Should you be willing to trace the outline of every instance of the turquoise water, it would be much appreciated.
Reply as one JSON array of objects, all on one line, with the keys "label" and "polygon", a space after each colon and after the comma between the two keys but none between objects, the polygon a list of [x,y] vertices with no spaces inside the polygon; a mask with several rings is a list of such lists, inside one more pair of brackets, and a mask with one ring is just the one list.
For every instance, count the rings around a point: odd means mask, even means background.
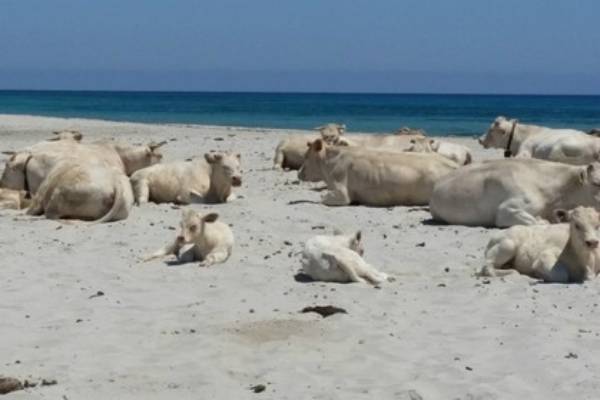
[{"label": "turquoise water", "polygon": [[347,94],[219,93],[151,92],[118,92],[0,91],[0,113],[89,118],[124,121],[242,126],[251,127],[310,129],[326,122],[344,122],[350,131],[375,132],[390,132],[403,126],[422,128],[431,134],[444,135],[480,135],[497,115],[518,118],[521,122],[556,127],[570,127],[585,130],[600,126],[600,96],[512,96],[478,95]]}]

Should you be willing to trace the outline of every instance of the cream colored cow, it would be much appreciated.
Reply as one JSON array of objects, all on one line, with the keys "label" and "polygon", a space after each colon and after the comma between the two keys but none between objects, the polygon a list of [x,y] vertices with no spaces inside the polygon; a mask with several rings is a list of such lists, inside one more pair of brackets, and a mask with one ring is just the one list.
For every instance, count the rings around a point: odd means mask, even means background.
[{"label": "cream colored cow", "polygon": [[430,153],[434,152],[455,162],[460,165],[466,165],[472,163],[472,158],[470,150],[467,146],[460,145],[453,143],[423,137],[421,138],[415,138],[411,139],[409,147],[404,151],[411,152]]},{"label": "cream colored cow", "polygon": [[75,161],[63,161],[53,168],[43,182],[33,199],[26,214],[33,215],[44,215],[49,219],[70,219],[93,220],[100,222],[108,222],[120,220],[127,218],[133,204],[133,193],[128,178],[118,169],[95,164],[85,164]]},{"label": "cream colored cow", "polygon": [[[274,168],[279,169],[287,169],[298,170],[302,165],[307,148],[306,143],[317,139],[318,137],[314,135],[291,135],[281,141],[276,148],[274,162]],[[319,132],[321,138],[327,143],[334,144],[339,140],[340,136],[344,135],[346,129],[345,125],[342,125],[330,123],[316,128]]]},{"label": "cream colored cow", "polygon": [[298,175],[301,180],[310,181],[325,180],[329,189],[322,198],[323,203],[330,206],[340,206],[352,204],[360,204],[372,206],[427,205],[434,185],[442,177],[458,168],[457,164],[436,154],[423,154],[400,152],[388,152],[366,149],[335,146],[329,146],[319,139],[311,144],[304,163]]},{"label": "cream colored cow", "polygon": [[209,213],[205,214],[197,212],[191,209],[187,209],[182,212],[181,231],[173,243],[166,246],[144,260],[147,261],[173,254],[182,262],[187,262],[200,261],[200,266],[207,266],[218,263],[224,263],[231,255],[234,244],[234,237],[233,233],[228,225],[218,220],[219,215],[216,213]]},{"label": "cream colored cow", "polygon": [[555,212],[559,220],[566,223],[550,225],[515,226],[505,231],[499,232],[493,236],[489,242],[485,253],[486,265],[480,273],[484,276],[501,276],[516,272],[548,282],[581,282],[595,277],[600,271],[600,253],[598,249],[598,235],[597,231],[600,226],[600,216],[594,208],[578,207],[571,211],[559,210]]},{"label": "cream colored cow", "polygon": [[180,204],[189,204],[195,199],[213,203],[223,203],[233,198],[232,187],[239,187],[242,183],[240,164],[241,155],[237,153],[222,153],[206,153],[204,158],[188,161],[159,164],[138,170],[131,176],[131,180],[137,204],[146,203],[150,200],[157,203],[172,202]]},{"label": "cream colored cow", "polygon": [[521,124],[515,119],[509,120],[504,117],[498,117],[491,125],[486,134],[478,140],[484,148],[500,148],[505,150],[505,156],[513,156],[519,158],[535,158],[566,163],[576,165],[583,165],[600,160],[600,139],[581,131],[566,129],[554,129],[538,126]]},{"label": "cream colored cow", "polygon": [[388,279],[388,275],[379,271],[365,261],[362,257],[364,252],[362,244],[362,236],[360,231],[352,235],[341,235],[328,236],[322,235],[313,237],[306,242],[302,255],[302,272],[312,278],[313,280],[344,283],[351,282],[367,283],[377,285]]},{"label": "cream colored cow", "polygon": [[107,167],[113,167],[129,175],[139,169],[158,163],[162,158],[159,148],[165,143],[152,143],[142,146],[134,146],[126,144],[108,142],[89,144],[82,144],[69,140],[42,142],[20,152],[3,152],[11,156],[6,163],[0,182],[0,187],[10,188],[16,190],[25,190],[35,194],[47,174],[59,163],[63,161],[80,161],[84,163],[103,165]]},{"label": "cream colored cow", "polygon": [[576,166],[534,159],[507,159],[489,161],[463,167],[442,178],[435,186],[430,203],[430,210],[435,220],[458,225],[509,227],[515,225],[534,225],[543,220],[552,220],[553,209],[560,208],[570,209],[579,205],[600,208],[600,163],[594,163],[587,166]]},{"label": "cream colored cow", "polygon": [[77,130],[75,130],[69,129],[71,130],[68,130],[54,131],[53,134],[56,135],[51,138],[47,139],[49,141],[54,141],[69,140],[77,142],[81,142],[83,136],[81,132]]}]

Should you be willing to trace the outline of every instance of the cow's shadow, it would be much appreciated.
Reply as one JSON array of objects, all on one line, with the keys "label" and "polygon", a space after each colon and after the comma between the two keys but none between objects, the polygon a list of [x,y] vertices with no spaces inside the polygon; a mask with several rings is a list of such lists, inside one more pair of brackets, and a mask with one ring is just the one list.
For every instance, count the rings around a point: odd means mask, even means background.
[{"label": "cow's shadow", "polygon": [[287,203],[288,205],[307,204],[321,204],[321,202],[312,200],[306,200],[300,199],[302,200],[292,200]]}]

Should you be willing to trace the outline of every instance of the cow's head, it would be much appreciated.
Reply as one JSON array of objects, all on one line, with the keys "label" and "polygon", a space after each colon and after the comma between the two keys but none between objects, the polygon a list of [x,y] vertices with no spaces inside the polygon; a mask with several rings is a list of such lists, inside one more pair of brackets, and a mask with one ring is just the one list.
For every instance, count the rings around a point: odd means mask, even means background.
[{"label": "cow's head", "polygon": [[498,116],[490,126],[487,132],[479,138],[479,143],[485,148],[506,148],[511,133],[514,125],[518,121],[514,119],[510,120],[502,116]]},{"label": "cow's head", "polygon": [[227,182],[232,186],[237,187],[241,186],[242,182],[241,159],[241,154],[228,152],[227,153],[217,152],[205,153],[205,159],[212,167],[214,176],[210,179],[222,179]]},{"label": "cow's head", "polygon": [[314,128],[319,131],[323,140],[328,144],[335,144],[338,140],[345,132],[346,126],[342,124],[329,123],[319,127]]},{"label": "cow's head", "polygon": [[18,152],[6,151],[1,153],[10,156],[6,163],[2,176],[0,179],[0,187],[16,190],[24,190],[26,185],[26,169],[27,163],[31,157],[31,154],[27,152]]},{"label": "cow's head", "polygon": [[569,211],[557,208],[554,213],[557,219],[561,222],[569,223],[570,227],[570,242],[578,248],[594,250],[598,248],[599,243],[598,230],[600,227],[600,214],[594,208],[581,206]]},{"label": "cow's head", "polygon": [[70,140],[72,141],[79,142],[81,141],[83,137],[82,133],[76,130],[64,130],[60,131],[54,131],[53,134],[56,135],[46,140],[51,141]]},{"label": "cow's head", "polygon": [[433,145],[435,141],[434,139],[430,139],[425,137],[420,137],[416,138],[410,139],[410,143],[409,147],[405,149],[406,152],[410,152],[429,153],[433,152]]},{"label": "cow's head", "polygon": [[219,215],[215,213],[202,214],[191,209],[185,209],[182,213],[182,219],[180,225],[180,232],[177,238],[177,241],[183,244],[187,244],[195,242],[196,239],[204,235],[206,225],[214,222],[218,219]]},{"label": "cow's head", "polygon": [[151,142],[146,145],[138,145],[134,146],[127,144],[122,144],[118,143],[113,146],[122,160],[125,167],[126,173],[129,176],[138,170],[158,163],[162,160],[163,156],[159,148],[168,143],[165,141],[159,143]]},{"label": "cow's head", "polygon": [[321,164],[324,160],[327,145],[323,139],[317,139],[312,142],[307,142],[307,150],[305,154],[303,164],[298,173],[298,178],[303,181],[316,182],[323,180],[321,169]]}]

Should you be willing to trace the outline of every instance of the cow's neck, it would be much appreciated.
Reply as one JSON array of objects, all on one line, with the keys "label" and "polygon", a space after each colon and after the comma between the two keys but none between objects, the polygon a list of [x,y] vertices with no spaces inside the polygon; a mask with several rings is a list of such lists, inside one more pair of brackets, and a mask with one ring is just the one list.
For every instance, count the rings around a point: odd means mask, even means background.
[{"label": "cow's neck", "polygon": [[541,128],[537,126],[531,125],[527,125],[519,123],[515,123],[514,128],[513,135],[508,134],[512,137],[512,141],[509,137],[510,145],[507,150],[511,150],[510,151],[512,155],[516,155],[518,152],[523,142],[524,142],[531,136],[537,133]]},{"label": "cow's neck", "polygon": [[231,185],[226,176],[220,171],[211,166],[210,182],[209,189],[206,196],[207,200],[211,202],[225,202],[231,193]]},{"label": "cow's neck", "polygon": [[570,234],[569,240],[558,258],[558,263],[568,266],[569,276],[569,281],[574,282],[581,282],[594,276],[588,276],[590,272],[595,270],[595,252],[591,251],[585,246],[573,239],[573,236]]}]

